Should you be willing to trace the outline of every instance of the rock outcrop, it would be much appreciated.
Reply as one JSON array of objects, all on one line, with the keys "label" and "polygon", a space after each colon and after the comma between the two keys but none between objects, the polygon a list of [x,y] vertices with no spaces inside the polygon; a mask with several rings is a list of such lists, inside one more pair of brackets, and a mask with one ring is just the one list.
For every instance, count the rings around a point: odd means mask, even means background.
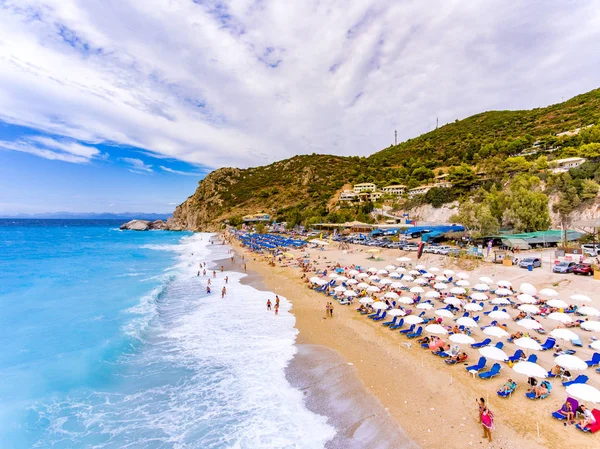
[{"label": "rock outcrop", "polygon": [[132,220],[120,226],[120,229],[125,230],[143,231],[156,230],[179,231],[184,229],[180,226],[170,217],[166,222],[162,220],[151,221],[145,220]]}]

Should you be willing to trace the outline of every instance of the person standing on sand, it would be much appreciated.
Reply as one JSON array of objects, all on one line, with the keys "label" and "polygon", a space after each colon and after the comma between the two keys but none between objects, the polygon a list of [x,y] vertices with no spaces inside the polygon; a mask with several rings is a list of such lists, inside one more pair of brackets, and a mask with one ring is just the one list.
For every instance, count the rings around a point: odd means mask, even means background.
[{"label": "person standing on sand", "polygon": [[207,285],[211,285],[211,282],[210,277],[207,282]]},{"label": "person standing on sand", "polygon": [[329,317],[330,310],[330,306],[329,303],[326,303],[326,318]]},{"label": "person standing on sand", "polygon": [[276,304],[274,309],[275,315],[278,315],[279,307],[280,306]]},{"label": "person standing on sand", "polygon": [[223,299],[226,295],[226,288],[227,287],[223,286],[222,291],[222,297]]},{"label": "person standing on sand", "polygon": [[228,282],[228,276],[226,276],[225,279],[226,285]]},{"label": "person standing on sand", "polygon": [[333,317],[333,313],[334,307],[332,303],[330,301],[329,306],[329,314],[332,319]]},{"label": "person standing on sand", "polygon": [[221,272],[225,271],[224,270],[224,266],[222,264],[221,268]]},{"label": "person standing on sand", "polygon": [[217,271],[213,270],[213,278],[216,278],[216,272]]},{"label": "person standing on sand", "polygon": [[280,304],[280,300],[279,298],[277,294],[275,298],[276,305],[278,308]]},{"label": "person standing on sand", "polygon": [[483,398],[478,398],[480,399],[476,400],[478,407],[479,423],[483,422],[482,421],[482,415],[483,411],[485,408],[485,399]]},{"label": "person standing on sand", "polygon": [[247,270],[246,265],[244,262],[244,272],[246,272],[246,268]]},{"label": "person standing on sand", "polygon": [[484,406],[483,411],[481,415],[481,421],[483,429],[484,434],[483,435],[483,439],[488,438],[489,442],[492,443],[492,436],[491,431],[494,427],[494,417],[492,413],[488,408]]},{"label": "person standing on sand", "polygon": [[268,299],[266,304],[267,308],[267,311],[270,311],[271,310],[271,306],[272,304],[270,300],[271,299]]}]

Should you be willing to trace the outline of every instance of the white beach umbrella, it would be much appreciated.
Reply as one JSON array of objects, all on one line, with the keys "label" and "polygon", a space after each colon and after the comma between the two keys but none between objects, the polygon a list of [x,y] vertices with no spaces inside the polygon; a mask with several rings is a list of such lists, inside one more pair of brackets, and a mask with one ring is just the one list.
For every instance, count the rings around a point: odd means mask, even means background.
[{"label": "white beach umbrella", "polygon": [[462,287],[466,287],[470,286],[470,282],[466,280],[462,279],[456,282],[456,284],[457,286]]},{"label": "white beach umbrella", "polygon": [[556,328],[549,333],[549,335],[556,339],[560,339],[568,341],[576,340],[580,337],[574,332],[569,329],[565,328]]},{"label": "white beach umbrella", "polygon": [[572,384],[566,388],[567,395],[575,398],[585,402],[600,403],[600,390],[590,385],[586,384]]},{"label": "white beach umbrella", "polygon": [[520,294],[516,297],[519,303],[534,304],[538,302],[536,298],[529,294]]},{"label": "white beach umbrella", "polygon": [[418,324],[423,322],[423,319],[415,315],[408,315],[404,320],[406,324]]},{"label": "white beach umbrella", "polygon": [[405,273],[407,271],[406,268],[402,267],[398,267],[397,269],[396,267],[396,272],[401,273]]},{"label": "white beach umbrella", "polygon": [[459,307],[461,306],[461,302],[458,298],[452,297],[447,297],[442,301],[446,304],[454,305],[455,307]]},{"label": "white beach umbrella", "polygon": [[388,315],[393,317],[394,316],[405,316],[406,314],[406,312],[404,310],[400,309],[392,309],[387,312]]},{"label": "white beach umbrella", "polygon": [[461,295],[466,294],[466,290],[462,287],[454,287],[450,289],[450,291],[452,294],[456,294]]},{"label": "white beach umbrella", "polygon": [[338,276],[338,272],[337,274],[334,270],[334,272],[331,272],[329,275],[330,278],[337,278]]},{"label": "white beach umbrella", "polygon": [[385,268],[386,270],[391,271],[396,269],[396,266],[392,265],[387,265]]},{"label": "white beach umbrella", "polygon": [[549,288],[545,288],[539,291],[539,295],[542,296],[549,298],[557,297],[558,296],[558,292],[556,290]]},{"label": "white beach umbrella", "polygon": [[407,296],[400,296],[397,300],[398,303],[407,304],[413,304],[413,299]]},{"label": "white beach umbrella", "polygon": [[435,275],[432,273],[427,272],[422,275],[422,277],[427,279],[431,279],[435,278]]},{"label": "white beach umbrella", "polygon": [[394,300],[399,298],[399,295],[397,293],[393,292],[387,292],[386,294],[385,292],[384,298],[390,299]]},{"label": "white beach umbrella", "polygon": [[452,276],[456,273],[454,271],[450,269],[447,269],[443,271],[443,274],[446,276]]},{"label": "white beach umbrella", "polygon": [[518,339],[513,341],[514,344],[524,349],[535,350],[542,350],[542,346],[535,340],[529,337],[522,337]]},{"label": "white beach umbrella", "polygon": [[496,310],[489,313],[489,317],[496,320],[507,320],[511,319],[511,315],[506,312],[500,310]]},{"label": "white beach umbrella", "polygon": [[402,277],[402,275],[401,274],[396,272],[391,272],[393,273],[390,273],[389,277],[391,278],[398,279]]},{"label": "white beach umbrella", "polygon": [[462,317],[457,320],[457,324],[461,326],[470,327],[475,328],[473,327],[478,327],[478,325],[476,321],[469,317]]},{"label": "white beach umbrella", "polygon": [[357,288],[363,289],[367,289],[370,285],[364,282],[361,282],[357,284]]},{"label": "white beach umbrella", "polygon": [[345,290],[347,291],[343,292],[344,296],[349,297],[357,296],[357,293],[351,290]]},{"label": "white beach umbrella", "polygon": [[485,276],[481,276],[480,278],[479,276],[479,281],[486,284],[492,284],[493,282],[493,280],[489,277]]},{"label": "white beach umbrella", "polygon": [[499,280],[496,284],[500,287],[508,288],[512,288],[512,284],[510,281],[504,280]]},{"label": "white beach umbrella", "polygon": [[425,327],[424,331],[434,334],[439,334],[444,335],[448,333],[448,331],[442,326],[438,324],[433,324]]},{"label": "white beach umbrella", "polygon": [[487,295],[485,293],[479,292],[477,292],[470,295],[470,296],[473,300],[482,301],[489,299]]},{"label": "white beach umbrella", "polygon": [[535,305],[531,304],[523,304],[518,307],[518,309],[524,312],[534,314],[538,314],[540,313],[540,309]]},{"label": "white beach umbrella", "polygon": [[415,293],[419,294],[424,292],[424,289],[421,287],[415,286],[417,287],[412,287],[410,290],[411,293]]},{"label": "white beach umbrella", "polygon": [[388,308],[389,306],[384,302],[376,302],[372,304],[373,309],[378,310],[384,310]]},{"label": "white beach umbrella", "polygon": [[316,276],[314,276],[309,279],[309,281],[312,283],[316,283],[320,281],[322,279]]},{"label": "white beach umbrella", "polygon": [[600,332],[600,322],[596,321],[588,321],[581,323],[581,328],[588,331],[599,332]]},{"label": "white beach umbrella", "polygon": [[469,279],[470,276],[467,273],[463,272],[458,272],[456,276],[461,279]]},{"label": "white beach umbrella", "polygon": [[497,296],[508,296],[512,294],[512,291],[508,289],[504,288],[497,288],[495,292]]},{"label": "white beach umbrella", "polygon": [[430,272],[436,273],[440,271],[441,270],[437,267],[431,267],[427,270]]},{"label": "white beach umbrella", "polygon": [[372,304],[374,301],[374,299],[369,297],[364,297],[359,300],[359,303],[364,304]]},{"label": "white beach umbrella", "polygon": [[489,290],[489,285],[481,283],[478,283],[472,287],[473,289],[474,290],[482,292],[485,291]]},{"label": "white beach umbrella", "polygon": [[418,270],[425,270],[425,266],[421,264],[419,264],[415,266],[415,269]]},{"label": "white beach umbrella", "polygon": [[548,374],[546,370],[541,366],[536,363],[525,361],[519,361],[512,366],[513,370],[518,373],[525,375],[529,377],[542,378],[546,378]]},{"label": "white beach umbrella", "polygon": [[349,279],[347,282],[347,284],[354,285],[358,284],[358,281],[354,279]]},{"label": "white beach umbrella", "polygon": [[454,334],[449,337],[449,340],[455,343],[460,344],[471,344],[475,343],[475,339],[465,334],[463,334],[457,333],[459,334]]},{"label": "white beach umbrella", "polygon": [[600,340],[596,340],[590,344],[590,346],[592,349],[600,351]]},{"label": "white beach umbrella", "polygon": [[581,294],[575,294],[571,296],[570,295],[570,299],[575,301],[584,302],[591,302],[591,298],[589,296]]},{"label": "white beach umbrella", "polygon": [[425,295],[426,298],[431,298],[435,299],[440,297],[441,296],[439,292],[435,291],[428,291]]},{"label": "white beach umbrella", "polygon": [[397,281],[390,284],[390,288],[396,289],[400,289],[404,288],[404,284],[402,284],[402,283]]},{"label": "white beach umbrella", "polygon": [[433,287],[434,289],[439,290],[446,290],[448,287],[448,285],[444,283],[435,283]]},{"label": "white beach umbrella", "polygon": [[441,275],[439,275],[435,277],[435,280],[438,282],[448,282],[448,280],[445,276]]},{"label": "white beach umbrella", "polygon": [[495,326],[489,326],[485,328],[484,328],[483,332],[487,335],[492,336],[498,338],[504,338],[509,336],[509,333],[507,332],[503,329],[499,327]]},{"label": "white beach umbrella", "polygon": [[377,274],[380,275],[385,276],[389,274],[387,270],[383,269],[381,269],[377,271]]},{"label": "white beach umbrella", "polygon": [[468,311],[477,312],[482,311],[483,309],[483,307],[476,303],[469,303],[465,305],[464,309]]},{"label": "white beach umbrella", "polygon": [[339,286],[334,288],[334,292],[338,293],[342,293],[346,291],[347,290],[346,288],[342,286]]},{"label": "white beach umbrella", "polygon": [[369,293],[375,293],[380,292],[380,291],[379,287],[375,286],[370,286],[365,290]]},{"label": "white beach umbrella", "polygon": [[380,277],[376,275],[371,275],[370,277],[369,275],[369,280],[376,282],[380,281]]},{"label": "white beach umbrella", "polygon": [[517,325],[518,325],[527,329],[538,329],[542,328],[542,325],[538,322],[534,320],[529,318],[525,318],[518,321],[517,320]]},{"label": "white beach umbrella", "polygon": [[573,321],[571,317],[565,313],[559,312],[553,312],[548,315],[547,318],[552,320],[557,321],[564,323],[570,323]]},{"label": "white beach umbrella", "polygon": [[509,300],[505,298],[494,298],[491,302],[491,304],[498,305],[507,305],[511,303],[510,300]]},{"label": "white beach umbrella", "polygon": [[423,278],[417,278],[414,282],[419,285],[424,285],[428,284],[428,280]]},{"label": "white beach umbrella", "polygon": [[353,269],[348,271],[348,274],[352,276],[355,276],[359,274],[359,271],[357,270]]},{"label": "white beach umbrella", "polygon": [[373,267],[369,267],[366,271],[369,273],[377,273],[377,268]]},{"label": "white beach umbrella", "polygon": [[554,361],[555,364],[567,370],[578,371],[582,371],[587,369],[589,367],[585,361],[574,355],[563,354],[565,355],[560,355],[555,358]]},{"label": "white beach umbrella", "polygon": [[532,295],[532,296],[537,294],[537,290],[532,284],[528,283],[522,283],[519,288],[519,291],[522,293]]},{"label": "white beach umbrella", "polygon": [[449,310],[445,309],[439,309],[435,311],[435,314],[443,318],[453,318],[454,316]]},{"label": "white beach umbrella", "polygon": [[425,310],[429,310],[433,309],[434,306],[431,303],[425,302],[421,303],[420,303],[415,307],[418,309]]},{"label": "white beach umbrella", "polygon": [[400,257],[396,259],[396,261],[401,262],[410,262],[411,260],[411,258],[404,256],[402,257]]},{"label": "white beach umbrella", "polygon": [[505,361],[509,358],[507,354],[501,349],[494,346],[487,346],[479,349],[480,354],[488,359],[494,360]]},{"label": "white beach umbrella", "polygon": [[392,280],[388,278],[383,278],[385,279],[382,279],[378,282],[382,285],[389,285],[393,283],[393,281]]},{"label": "white beach umbrella", "polygon": [[415,281],[413,280],[416,279],[412,276],[409,275],[405,276],[404,276],[403,280],[407,282]]},{"label": "white beach umbrella", "polygon": [[368,278],[368,274],[366,273],[359,273],[359,274],[355,276],[357,277],[355,278],[360,279]]},{"label": "white beach umbrella", "polygon": [[560,299],[551,299],[546,302],[546,304],[550,307],[557,308],[561,308],[563,309],[569,307],[569,305],[564,301]]},{"label": "white beach umbrella", "polygon": [[320,278],[314,282],[316,283],[316,284],[321,286],[329,284],[329,281],[325,280],[327,279]]},{"label": "white beach umbrella", "polygon": [[577,312],[583,315],[592,316],[596,316],[596,317],[600,316],[600,310],[590,306],[584,306],[577,309]]},{"label": "white beach umbrella", "polygon": [[408,272],[410,273],[409,274],[413,276],[419,276],[421,274],[420,271],[416,270],[412,270]]}]

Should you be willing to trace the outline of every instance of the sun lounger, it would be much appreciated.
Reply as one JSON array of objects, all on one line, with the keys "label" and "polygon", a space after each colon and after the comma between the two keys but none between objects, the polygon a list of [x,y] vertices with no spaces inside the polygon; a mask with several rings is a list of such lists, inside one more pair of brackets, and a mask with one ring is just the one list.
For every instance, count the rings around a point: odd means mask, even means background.
[{"label": "sun lounger", "polygon": [[556,343],[556,340],[552,338],[547,338],[546,342],[542,345],[542,350],[545,351],[550,349],[554,347]]},{"label": "sun lounger", "polygon": [[390,326],[395,325],[399,317],[397,316],[390,321],[382,323],[383,326]]},{"label": "sun lounger", "polygon": [[479,371],[486,367],[485,366],[487,361],[485,357],[481,356],[483,357],[480,357],[477,364],[475,365],[470,366],[466,367],[466,370],[469,371]]},{"label": "sun lounger", "polygon": [[391,325],[389,328],[392,330],[400,329],[404,324],[404,320],[402,317],[395,325]]},{"label": "sun lounger", "polygon": [[554,353],[553,356],[556,357],[560,355],[573,355],[577,352],[574,350],[568,349],[564,349],[562,350]]},{"label": "sun lounger", "polygon": [[593,355],[591,360],[586,361],[586,364],[589,366],[587,367],[592,367],[600,365],[600,353],[596,352]]},{"label": "sun lounger", "polygon": [[530,399],[544,399],[549,396],[550,393],[552,389],[552,385],[547,381],[542,381],[541,385],[545,385],[547,389],[547,393],[539,397],[536,397],[535,393],[532,391],[526,393],[525,395]]},{"label": "sun lounger", "polygon": [[[579,404],[577,400],[573,398],[569,397],[568,396],[567,400],[571,405],[571,409],[573,413],[573,416],[575,416],[576,411],[579,406]],[[563,414],[562,410],[562,406],[561,409],[558,410],[552,413],[552,417],[559,420],[564,420],[567,418],[565,414]]]},{"label": "sun lounger", "polygon": [[489,315],[491,312],[496,311],[499,309],[498,306],[494,306],[494,307],[491,311],[483,312],[485,315]]},{"label": "sun lounger", "polygon": [[408,329],[400,330],[399,333],[406,334],[412,333],[414,331],[415,327],[415,326],[413,323]]},{"label": "sun lounger", "polygon": [[586,384],[589,379],[589,377],[584,375],[578,375],[577,378],[571,381],[561,383],[565,387],[575,384]]},{"label": "sun lounger", "polygon": [[[446,361],[444,362],[449,365],[453,365],[459,363],[458,359],[450,359],[452,358],[444,360]],[[461,363],[466,361],[468,359],[468,355],[464,360],[461,361]]]},{"label": "sun lounger", "polygon": [[385,310],[381,315],[373,318],[371,318],[375,321],[382,321],[387,316],[387,312]]},{"label": "sun lounger", "polygon": [[583,428],[579,425],[581,424],[576,424],[576,427],[584,432],[595,433],[599,430],[600,430],[600,410],[596,409],[592,409],[592,413],[596,420],[596,424],[591,424]]},{"label": "sun lounger", "polygon": [[517,386],[516,382],[513,382],[512,387],[511,389],[505,390],[502,389],[497,391],[497,395],[500,397],[508,397],[516,390]]},{"label": "sun lounger", "polygon": [[504,345],[504,343],[502,342],[497,342],[495,346],[495,347],[499,349],[503,349]]},{"label": "sun lounger", "polygon": [[533,354],[530,354],[528,358],[527,357],[527,361],[533,363],[537,363],[537,355]]},{"label": "sun lounger", "polygon": [[491,339],[487,338],[483,341],[478,343],[471,344],[471,347],[474,348],[479,348],[487,346],[491,344]]},{"label": "sun lounger", "polygon": [[501,368],[500,364],[496,363],[491,367],[489,371],[481,373],[478,374],[479,377],[483,379],[489,379],[498,375],[501,369]]},{"label": "sun lounger", "polygon": [[583,344],[580,337],[576,338],[578,339],[571,340],[572,345],[576,347],[583,347]]},{"label": "sun lounger", "polygon": [[421,327],[423,326],[419,326],[419,327],[416,332],[408,334],[407,333],[407,338],[414,339],[412,338],[416,338],[420,336],[421,336],[423,328]]},{"label": "sun lounger", "polygon": [[513,363],[518,361],[524,356],[524,352],[520,349],[519,349],[513,354],[514,355],[509,357],[508,362],[513,362]]},{"label": "sun lounger", "polygon": [[376,311],[378,312],[368,315],[368,318],[374,318],[380,316],[382,312],[381,310]]}]

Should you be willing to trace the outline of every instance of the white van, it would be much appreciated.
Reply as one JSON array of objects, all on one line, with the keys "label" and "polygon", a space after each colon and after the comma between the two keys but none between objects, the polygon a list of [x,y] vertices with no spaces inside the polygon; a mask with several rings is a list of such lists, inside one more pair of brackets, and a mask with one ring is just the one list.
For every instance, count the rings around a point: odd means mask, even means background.
[{"label": "white van", "polygon": [[600,251],[600,244],[585,244],[581,245],[583,255],[590,257],[596,257],[599,255]]}]

